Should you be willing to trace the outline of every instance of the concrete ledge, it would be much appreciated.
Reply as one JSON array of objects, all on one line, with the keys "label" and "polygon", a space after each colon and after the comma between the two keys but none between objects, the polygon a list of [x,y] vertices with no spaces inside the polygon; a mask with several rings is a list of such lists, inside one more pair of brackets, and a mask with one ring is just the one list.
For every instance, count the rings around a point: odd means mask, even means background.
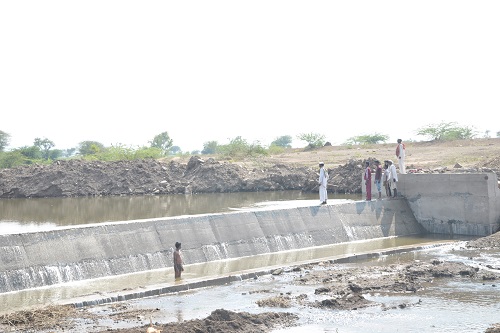
[{"label": "concrete ledge", "polygon": [[[177,285],[164,287],[151,287],[150,289],[119,294],[114,294],[99,298],[89,298],[71,303],[70,304],[77,308],[106,304],[128,300],[175,293],[185,291],[213,286],[220,286],[244,280],[257,278],[260,276],[272,274],[276,269],[268,270],[256,270],[246,273],[238,275],[229,275],[203,280],[188,282]],[[371,252],[360,254],[355,254],[341,257],[341,258],[332,259],[312,260],[306,263],[302,262],[299,266],[306,264],[317,264],[327,260],[333,263],[351,263],[372,258],[376,258],[382,256],[414,251],[441,246],[448,243],[434,244],[433,245],[401,247],[385,251]]]}]

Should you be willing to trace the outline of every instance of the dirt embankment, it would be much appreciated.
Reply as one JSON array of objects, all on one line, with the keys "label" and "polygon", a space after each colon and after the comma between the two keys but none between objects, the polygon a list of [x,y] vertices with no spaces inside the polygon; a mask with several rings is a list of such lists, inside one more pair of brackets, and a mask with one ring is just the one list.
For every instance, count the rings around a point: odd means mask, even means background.
[{"label": "dirt embankment", "polygon": [[[318,161],[323,161],[329,173],[328,193],[360,193],[364,161],[394,159],[393,144],[376,145],[355,147],[336,147],[328,146],[313,150],[292,150],[282,154],[263,158],[229,162],[196,156],[159,161],[155,160],[142,160],[109,162],[74,160],[61,160],[48,165],[36,165],[0,170],[0,198],[100,196],[131,195],[142,195],[245,192],[290,190],[317,191]],[[500,139],[478,139],[472,140],[445,142],[407,143],[407,169],[413,172],[496,172],[500,178]]]}]

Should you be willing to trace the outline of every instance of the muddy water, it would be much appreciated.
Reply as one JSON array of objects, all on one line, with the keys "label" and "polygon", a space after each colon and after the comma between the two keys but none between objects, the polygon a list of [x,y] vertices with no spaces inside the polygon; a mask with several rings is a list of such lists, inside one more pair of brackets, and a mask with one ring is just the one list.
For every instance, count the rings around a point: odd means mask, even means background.
[{"label": "muddy water", "polygon": [[[277,292],[294,296],[306,294],[310,300],[322,297],[314,294],[314,289],[309,286],[298,286],[291,283],[289,274],[286,278],[267,275],[254,280],[247,280],[223,286],[208,288],[164,296],[131,301],[132,307],[136,309],[160,309],[152,314],[152,320],[162,323],[207,317],[213,310],[222,308],[233,311],[243,311],[254,313],[269,311],[282,311],[296,313],[299,317],[299,327],[277,330],[273,332],[337,332],[341,333],[378,332],[413,332],[417,333],[438,332],[484,332],[491,324],[500,322],[500,286],[497,281],[471,281],[467,279],[435,279],[432,286],[416,294],[381,294],[377,293],[363,295],[368,299],[385,305],[386,310],[381,305],[350,311],[340,311],[298,306],[286,309],[257,307],[256,301],[272,296]],[[481,258],[471,259],[457,251],[457,242],[438,247],[430,246],[422,250],[383,256],[378,258],[356,260],[338,266],[367,265],[365,266],[397,263],[404,264],[414,260],[428,261],[435,259],[464,261],[476,265],[487,262],[500,268],[500,255],[495,252],[482,251]],[[95,311],[104,312],[110,311],[108,306],[96,307]],[[415,305],[402,309],[397,306],[404,303]],[[114,324],[102,322],[103,326]]]},{"label": "muddy water", "polygon": [[[271,191],[267,192],[212,193],[208,194],[148,196],[120,197],[49,198],[29,199],[0,199],[0,234],[40,231],[69,226],[104,222],[121,221],[198,214],[227,212],[233,210],[284,202],[292,200],[299,203],[307,201],[319,203],[318,193],[305,193],[298,191]],[[337,195],[329,194],[331,201],[338,200],[361,200],[361,195]]]},{"label": "muddy water", "polygon": [[435,245],[450,241],[430,236],[423,236],[419,237],[399,237],[375,239],[363,241],[344,243],[298,250],[280,252],[228,260],[223,260],[191,265],[186,265],[182,281],[175,281],[172,268],[155,270],[97,279],[55,285],[47,287],[0,294],[0,313],[7,311],[20,310],[43,304],[80,304],[84,302],[99,304],[99,302],[106,302],[115,297],[164,288],[181,284],[192,284],[201,280],[215,280],[217,284],[224,284],[223,277],[232,276],[238,276],[244,273],[255,272],[268,272],[273,269],[288,265],[312,262],[324,259],[357,258],[389,249],[393,249],[436,246]]}]

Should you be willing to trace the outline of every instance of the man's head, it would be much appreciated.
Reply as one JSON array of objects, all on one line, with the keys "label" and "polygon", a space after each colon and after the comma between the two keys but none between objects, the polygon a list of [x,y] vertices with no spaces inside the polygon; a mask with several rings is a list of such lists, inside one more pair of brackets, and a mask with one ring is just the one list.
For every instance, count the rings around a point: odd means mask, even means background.
[{"label": "man's head", "polygon": [[376,160],[375,159],[374,163],[376,166],[380,165],[380,161]]},{"label": "man's head", "polygon": [[320,162],[319,165],[321,167],[325,166],[324,165],[324,162]]},{"label": "man's head", "polygon": [[391,160],[389,160],[387,161],[389,165],[392,165],[393,163],[393,161]]},{"label": "man's head", "polygon": [[397,142],[400,143],[402,142],[402,139],[397,139]]},{"label": "man's head", "polygon": [[175,245],[176,249],[180,249],[181,247],[181,243],[180,242],[176,242]]}]

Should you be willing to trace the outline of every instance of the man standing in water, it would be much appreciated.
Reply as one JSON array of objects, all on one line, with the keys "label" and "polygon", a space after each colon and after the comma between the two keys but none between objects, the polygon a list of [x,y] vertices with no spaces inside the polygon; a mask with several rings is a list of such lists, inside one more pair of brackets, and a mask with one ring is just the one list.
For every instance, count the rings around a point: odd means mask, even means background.
[{"label": "man standing in water", "polygon": [[401,174],[405,174],[406,173],[405,166],[405,146],[402,142],[402,138],[397,140],[398,144],[396,150],[396,155],[398,159],[399,165],[399,169]]},{"label": "man standing in water", "polygon": [[320,161],[319,165],[320,169],[319,178],[319,188],[320,204],[322,204],[322,205],[327,203],[327,182],[329,177],[327,172],[324,169],[324,163]]},{"label": "man standing in water", "polygon": [[176,280],[181,278],[181,274],[183,270],[184,272],[182,258],[180,250],[181,250],[181,245],[180,241],[175,243],[175,248],[176,248],[173,254],[174,267],[175,277]]}]

